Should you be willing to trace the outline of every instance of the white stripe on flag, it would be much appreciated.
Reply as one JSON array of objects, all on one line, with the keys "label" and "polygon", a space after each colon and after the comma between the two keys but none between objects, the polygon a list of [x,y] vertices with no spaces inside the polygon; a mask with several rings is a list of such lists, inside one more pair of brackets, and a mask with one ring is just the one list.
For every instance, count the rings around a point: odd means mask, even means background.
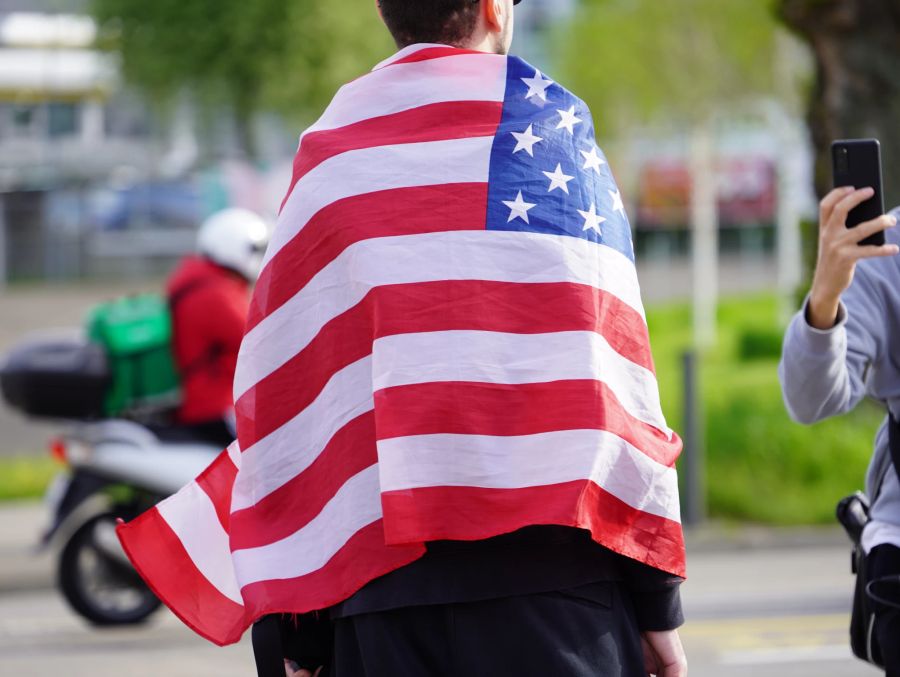
[{"label": "white stripe on flag", "polygon": [[631,261],[613,248],[576,237],[504,231],[454,231],[369,239],[354,244],[318,273],[300,292],[262,321],[245,336],[234,384],[234,395],[236,400],[258,382],[276,370],[307,346],[326,323],[358,304],[372,288],[383,285],[452,280],[481,280],[501,282],[543,283],[570,282],[592,286],[614,295],[644,316],[635,268]]},{"label": "white stripe on flag", "polygon": [[488,182],[490,156],[494,136],[477,137],[427,142],[380,146],[350,151],[329,158],[302,177],[293,190],[280,216],[264,259],[264,265],[269,262],[280,249],[305,227],[310,218],[327,205],[342,199],[389,189],[445,184],[449,182],[484,183]]},{"label": "white stripe on flag", "polygon": [[658,463],[620,438],[606,431],[590,430],[567,430],[523,436],[508,437],[446,434],[403,437],[378,441],[381,488],[382,492],[437,486],[453,486],[507,489],[550,485],[589,479],[633,508],[677,521],[680,515],[675,470]]},{"label": "white stripe on flag", "polygon": [[346,126],[363,120],[387,115],[427,105],[463,101],[503,101],[505,96],[507,58],[499,55],[462,55],[401,64],[374,71],[342,87],[331,104],[316,123],[303,134]]},{"label": "white stripe on flag", "polygon": [[539,334],[519,334],[484,331],[442,331],[394,335],[378,339],[373,346],[373,377],[375,391],[390,387],[431,382],[464,381],[505,384],[541,383],[562,380],[590,379],[606,383],[629,414],[669,435],[671,431],[666,425],[659,400],[657,381],[653,373],[617,353],[602,336],[594,332],[574,331]]},{"label": "white stripe on flag", "polygon": [[382,509],[377,466],[372,466],[347,481],[317,516],[292,535],[274,543],[263,546],[235,551],[233,555],[234,567],[242,587],[251,583],[273,579],[286,579],[302,576],[320,569],[360,530],[382,517]]},{"label": "white stripe on flag", "polygon": [[159,513],[177,536],[200,573],[223,595],[238,604],[244,605],[234,574],[228,535],[222,527],[210,498],[194,480],[174,495],[157,505]]},{"label": "white stripe on flag", "polygon": [[295,417],[243,452],[241,460],[241,471],[236,478],[232,500],[232,512],[252,506],[308,468],[315,460],[335,433],[355,418],[373,409],[372,370],[372,357],[366,357],[335,373],[315,400]]},{"label": "white stripe on flag", "polygon": [[242,461],[241,460],[241,449],[238,441],[236,439],[232,444],[228,446],[226,450],[230,459],[234,465],[236,469],[240,470]]},{"label": "white stripe on flag", "polygon": [[630,415],[671,435],[660,407],[655,378],[652,373],[616,353],[600,335],[590,332],[561,332],[550,334],[527,335],[472,331],[450,331],[395,335],[375,341],[375,356],[362,359],[335,373],[315,400],[294,418],[244,451],[232,498],[232,510],[251,507],[308,468],[338,430],[360,415],[373,409],[373,373],[376,380],[374,390],[408,384],[461,380],[503,384],[542,383],[573,379],[601,380],[609,386]]}]

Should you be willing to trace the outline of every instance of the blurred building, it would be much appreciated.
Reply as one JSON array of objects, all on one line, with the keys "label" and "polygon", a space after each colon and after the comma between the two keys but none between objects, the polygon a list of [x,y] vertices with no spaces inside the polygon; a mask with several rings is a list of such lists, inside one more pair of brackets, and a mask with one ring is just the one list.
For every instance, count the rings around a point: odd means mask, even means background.
[{"label": "blurred building", "polygon": [[95,186],[150,172],[159,154],[145,109],[138,100],[121,91],[114,58],[93,48],[98,29],[92,19],[84,14],[85,3],[79,0],[0,0],[0,187],[5,256],[0,261],[0,278],[68,278],[82,274],[91,244],[88,236],[91,193]]},{"label": "blurred building", "polygon": [[[116,57],[94,48],[99,29],[88,13],[87,0],[0,0],[0,285],[7,279],[64,279],[100,275],[146,276],[166,271],[174,259],[193,249],[196,226],[210,212],[234,204],[267,214],[277,208],[290,176],[290,161],[296,139],[266,139],[274,150],[268,163],[278,169],[264,174],[238,157],[235,133],[227,115],[216,117],[217,125],[205,127],[202,141],[196,132],[197,113],[187,96],[175,102],[165,117],[121,80]],[[265,127],[271,138],[282,128],[267,119]]]}]

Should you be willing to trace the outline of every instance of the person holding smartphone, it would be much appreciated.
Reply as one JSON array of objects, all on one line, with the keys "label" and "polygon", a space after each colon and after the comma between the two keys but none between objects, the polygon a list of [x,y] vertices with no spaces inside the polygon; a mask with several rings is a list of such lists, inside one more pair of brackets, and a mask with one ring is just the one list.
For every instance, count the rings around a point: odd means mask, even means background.
[{"label": "person holding smartphone", "polygon": [[[876,197],[876,190],[866,186],[834,188],[821,202],[818,258],[810,293],[787,329],[779,371],[784,400],[792,419],[808,424],[852,410],[866,395],[883,402],[895,418],[900,417],[900,257],[900,233],[894,230],[900,210],[861,223],[855,227],[846,227],[851,211]],[[867,477],[867,492],[874,501],[861,543],[869,557],[868,576],[870,580],[893,573],[900,574],[900,484],[897,473],[883,470],[891,458],[888,441],[888,416],[876,435],[874,454]],[[875,630],[881,646],[888,675],[900,675],[900,614],[891,608],[876,608]],[[885,244],[861,244],[864,239],[884,232]]]}]

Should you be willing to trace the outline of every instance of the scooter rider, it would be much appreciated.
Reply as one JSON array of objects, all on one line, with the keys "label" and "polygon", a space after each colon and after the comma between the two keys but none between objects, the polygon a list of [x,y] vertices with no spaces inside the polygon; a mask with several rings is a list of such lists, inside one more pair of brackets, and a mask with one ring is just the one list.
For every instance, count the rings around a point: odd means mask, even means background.
[{"label": "scooter rider", "polygon": [[[785,402],[793,419],[808,424],[851,410],[867,395],[885,403],[893,417],[900,417],[900,301],[900,259],[894,258],[900,251],[900,233],[888,229],[884,246],[859,246],[863,238],[896,225],[900,209],[852,229],[845,228],[848,212],[875,194],[871,188],[854,189],[847,187],[833,190],[821,202],[818,259],[810,295],[787,329],[779,371]],[[867,476],[867,493],[875,499],[861,543],[869,558],[868,579],[900,573],[900,484],[897,472],[878,472],[890,458],[887,417],[876,436],[874,453]],[[888,675],[900,675],[900,614],[895,610],[876,607],[875,631],[881,646]],[[880,487],[875,486],[880,476],[885,477]]]},{"label": "scooter rider", "polygon": [[237,358],[249,305],[249,291],[259,272],[270,230],[264,220],[256,214],[245,209],[231,208],[213,214],[200,227],[197,240],[197,254],[184,258],[168,280],[167,290],[173,321],[173,349],[182,380],[182,402],[176,414],[176,424],[191,431],[194,437],[212,441],[225,446],[234,440],[232,385]]}]

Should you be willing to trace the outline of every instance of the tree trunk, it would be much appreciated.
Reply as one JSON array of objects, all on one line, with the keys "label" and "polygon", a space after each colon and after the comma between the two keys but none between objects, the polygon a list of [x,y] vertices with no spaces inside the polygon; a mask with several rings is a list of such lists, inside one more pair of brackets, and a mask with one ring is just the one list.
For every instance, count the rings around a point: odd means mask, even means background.
[{"label": "tree trunk", "polygon": [[259,105],[260,88],[258,82],[248,78],[239,78],[243,83],[234,87],[232,93],[233,109],[235,117],[237,141],[245,160],[253,162],[258,161],[258,146],[254,128],[254,117]]},{"label": "tree trunk", "polygon": [[809,43],[815,54],[817,71],[809,105],[808,120],[816,152],[815,188],[821,197],[832,187],[830,145],[833,140],[845,138],[878,138],[881,142],[884,173],[886,209],[900,204],[900,0],[779,0],[778,11],[783,22]]}]

